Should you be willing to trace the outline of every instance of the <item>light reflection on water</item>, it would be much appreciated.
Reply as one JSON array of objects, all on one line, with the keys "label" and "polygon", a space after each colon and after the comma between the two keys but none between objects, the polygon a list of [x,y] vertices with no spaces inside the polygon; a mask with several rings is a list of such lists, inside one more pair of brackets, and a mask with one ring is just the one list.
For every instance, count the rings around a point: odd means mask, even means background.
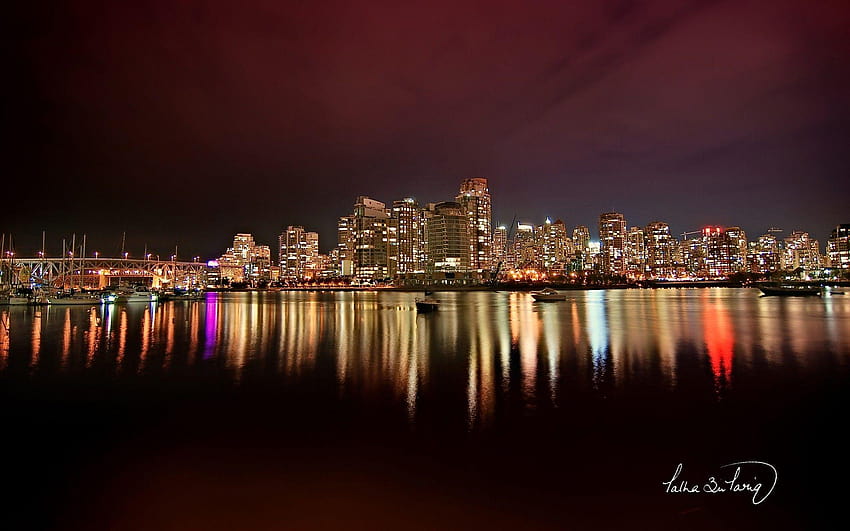
[{"label": "light reflection on water", "polygon": [[796,371],[816,368],[824,356],[844,367],[850,354],[850,298],[833,297],[794,299],[760,297],[750,289],[572,291],[564,303],[536,303],[525,293],[487,292],[437,293],[443,304],[435,314],[417,315],[413,293],[375,292],[209,293],[205,301],[93,307],[0,308],[0,375],[17,380],[47,374],[72,376],[93,371],[108,378],[123,375],[162,375],[177,370],[186,378],[210,368],[239,385],[247,377],[279,378],[282,385],[311,379],[334,387],[339,397],[354,395],[378,400],[388,396],[403,406],[413,421],[423,395],[453,393],[465,395],[467,424],[471,427],[490,425],[501,400],[510,395],[525,408],[560,407],[566,392],[584,391],[604,395],[638,384],[663,392],[674,392],[682,383],[681,365],[703,367],[708,386],[719,399],[736,387],[737,377],[757,370],[759,363]]}]

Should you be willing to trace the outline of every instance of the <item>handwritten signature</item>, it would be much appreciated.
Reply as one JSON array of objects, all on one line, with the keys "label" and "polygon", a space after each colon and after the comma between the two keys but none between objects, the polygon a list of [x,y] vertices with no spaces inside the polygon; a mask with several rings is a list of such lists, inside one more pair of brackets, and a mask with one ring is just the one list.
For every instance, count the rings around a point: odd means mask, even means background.
[{"label": "handwritten signature", "polygon": [[776,468],[771,464],[760,461],[740,461],[720,466],[719,469],[729,469],[727,476],[711,476],[704,482],[691,482],[682,478],[683,464],[679,462],[670,480],[662,482],[668,494],[696,494],[700,493],[715,494],[729,493],[734,494],[752,494],[752,505],[758,505],[765,501],[775,488],[778,476]]}]

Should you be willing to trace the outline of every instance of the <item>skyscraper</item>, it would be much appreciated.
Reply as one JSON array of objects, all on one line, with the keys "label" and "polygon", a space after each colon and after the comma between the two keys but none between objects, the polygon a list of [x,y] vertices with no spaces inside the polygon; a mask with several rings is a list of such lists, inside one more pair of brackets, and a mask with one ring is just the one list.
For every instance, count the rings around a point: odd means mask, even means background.
[{"label": "skyscraper", "polygon": [[559,219],[554,222],[547,218],[545,223],[540,229],[542,264],[545,268],[551,272],[562,273],[569,268],[570,262],[572,258],[572,241],[567,235],[566,227],[563,221]]},{"label": "skyscraper", "polygon": [[353,217],[354,261],[354,275],[361,279],[384,279],[392,275],[389,267],[388,225],[390,217],[384,203],[375,200],[364,196],[359,196],[355,203]]},{"label": "skyscraper", "polygon": [[340,217],[338,220],[337,231],[337,244],[336,251],[337,274],[341,276],[350,276],[354,275],[355,244],[355,219],[353,215]]},{"label": "skyscraper", "polygon": [[600,245],[602,274],[623,275],[626,273],[626,259],[625,255],[626,233],[626,221],[623,214],[614,212],[600,214],[599,223]]},{"label": "skyscraper", "polygon": [[494,269],[498,269],[501,263],[501,272],[513,265],[506,260],[508,256],[507,249],[507,240],[508,230],[506,226],[501,225],[493,229],[493,257]]},{"label": "skyscraper", "polygon": [[398,273],[407,273],[424,270],[423,251],[421,243],[421,210],[414,198],[406,198],[402,200],[394,201],[391,212],[391,233],[395,233],[390,239],[392,250],[390,257],[395,263],[394,271]]},{"label": "skyscraper", "polygon": [[455,201],[461,206],[467,218],[467,222],[469,253],[469,268],[473,270],[488,270],[492,268],[492,223],[491,200],[486,178],[470,178],[463,181],[460,188],[460,192]]},{"label": "skyscraper", "polygon": [[841,269],[850,269],[850,224],[840,224],[832,230],[827,243],[827,252],[830,262],[831,267]]},{"label": "skyscraper", "polygon": [[640,227],[630,227],[627,234],[626,249],[626,268],[628,276],[633,279],[643,279],[646,275],[646,265],[647,259],[646,252],[645,235],[644,230]]}]

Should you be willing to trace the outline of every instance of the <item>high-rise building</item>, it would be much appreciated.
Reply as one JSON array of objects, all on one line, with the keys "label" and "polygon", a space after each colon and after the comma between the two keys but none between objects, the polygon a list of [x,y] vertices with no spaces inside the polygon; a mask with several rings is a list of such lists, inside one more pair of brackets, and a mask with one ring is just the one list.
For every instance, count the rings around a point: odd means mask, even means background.
[{"label": "high-rise building", "polygon": [[434,271],[465,272],[470,269],[469,235],[466,210],[458,202],[442,202],[430,205],[427,214],[428,268]]},{"label": "high-rise building", "polygon": [[523,223],[517,223],[516,230],[513,239],[509,244],[511,247],[512,261],[515,268],[535,268],[539,266],[540,253],[537,244],[537,240],[533,224]]},{"label": "high-rise building", "polygon": [[603,274],[622,275],[626,274],[626,221],[623,214],[614,212],[600,214],[599,223],[601,261],[601,270]]},{"label": "high-rise building", "polygon": [[307,231],[301,226],[289,226],[279,237],[279,262],[281,270],[280,275],[282,280],[301,282],[317,278],[322,266],[319,259],[319,250],[318,233]]},{"label": "high-rise building", "polygon": [[831,267],[841,269],[850,269],[850,224],[840,224],[831,231],[827,244],[827,253]]},{"label": "high-rise building", "polygon": [[393,202],[392,211],[391,209],[390,240],[391,248],[390,259],[396,263],[392,269],[397,273],[410,273],[424,270],[424,265],[421,232],[421,210],[414,198],[407,198]]},{"label": "high-rise building", "polygon": [[390,216],[384,203],[375,200],[364,196],[359,196],[354,206],[353,221],[354,255],[354,275],[363,280],[384,279],[391,276],[389,253],[389,222]]},{"label": "high-rise building", "polygon": [[782,268],[782,250],[779,242],[774,234],[767,233],[762,235],[756,241],[749,243],[748,259],[750,272],[762,274],[776,272]]},{"label": "high-rise building", "polygon": [[455,201],[461,206],[467,218],[467,222],[469,253],[469,269],[474,270],[488,270],[492,268],[492,223],[491,200],[486,178],[470,178],[463,181],[460,188],[460,192]]},{"label": "high-rise building", "polygon": [[493,255],[494,269],[498,269],[501,264],[501,271],[513,267],[513,265],[508,259],[507,239],[508,233],[507,226],[501,225],[493,229]]},{"label": "high-rise building", "polygon": [[635,279],[642,279],[646,277],[646,272],[647,256],[644,230],[640,227],[630,227],[627,234],[625,251],[626,255],[625,260],[627,273],[630,278]]},{"label": "high-rise building", "polygon": [[800,268],[807,270],[817,269],[823,266],[818,241],[811,238],[808,232],[796,230],[784,239],[785,246],[784,253],[783,268],[787,270],[792,270]]},{"label": "high-rise building", "polygon": [[648,224],[644,230],[644,234],[646,249],[646,262],[648,274],[650,278],[661,279],[673,278],[676,272],[675,253],[677,245],[677,241],[670,233],[669,225],[664,222],[656,221]]},{"label": "high-rise building", "polygon": [[572,244],[572,240],[568,237],[566,227],[563,221],[559,219],[554,222],[547,218],[543,226],[539,227],[540,253],[543,267],[547,269],[551,272],[562,273],[569,268],[573,253]]},{"label": "high-rise building", "polygon": [[696,269],[699,274],[713,278],[725,277],[733,273],[745,271],[746,267],[747,242],[745,232],[738,227],[725,228],[721,227],[707,227],[703,229],[699,253],[695,253],[697,260]]},{"label": "high-rise building", "polygon": [[354,276],[355,244],[355,224],[354,215],[340,217],[338,220],[337,231],[337,243],[335,259],[337,270],[337,275],[342,276]]},{"label": "high-rise building", "polygon": [[574,256],[572,262],[572,269],[577,271],[592,268],[592,261],[590,258],[590,232],[588,226],[580,225],[573,229],[572,239]]},{"label": "high-rise building", "polygon": [[589,251],[590,243],[590,232],[588,226],[580,225],[574,228],[572,239],[575,252],[587,253]]}]

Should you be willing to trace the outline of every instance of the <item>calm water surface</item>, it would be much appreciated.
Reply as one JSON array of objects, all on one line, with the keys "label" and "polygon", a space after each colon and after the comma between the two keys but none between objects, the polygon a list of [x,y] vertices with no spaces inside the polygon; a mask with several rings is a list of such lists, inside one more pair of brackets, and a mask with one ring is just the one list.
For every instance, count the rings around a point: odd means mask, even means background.
[{"label": "calm water surface", "polygon": [[[752,289],[570,291],[566,302],[536,303],[525,293],[492,292],[438,293],[442,308],[433,314],[416,314],[413,293],[383,292],[209,293],[204,301],[93,307],[0,308],[0,383],[3,389],[6,454],[28,461],[13,477],[42,494],[22,497],[15,504],[32,523],[55,528],[148,528],[501,527],[508,524],[531,528],[732,527],[804,528],[826,522],[835,493],[819,484],[847,465],[837,428],[846,416],[850,363],[850,296],[793,299],[762,297]],[[770,500],[755,507],[743,496],[672,496],[661,487],[681,461],[702,482],[721,465],[743,459],[770,461],[783,473]]]}]

